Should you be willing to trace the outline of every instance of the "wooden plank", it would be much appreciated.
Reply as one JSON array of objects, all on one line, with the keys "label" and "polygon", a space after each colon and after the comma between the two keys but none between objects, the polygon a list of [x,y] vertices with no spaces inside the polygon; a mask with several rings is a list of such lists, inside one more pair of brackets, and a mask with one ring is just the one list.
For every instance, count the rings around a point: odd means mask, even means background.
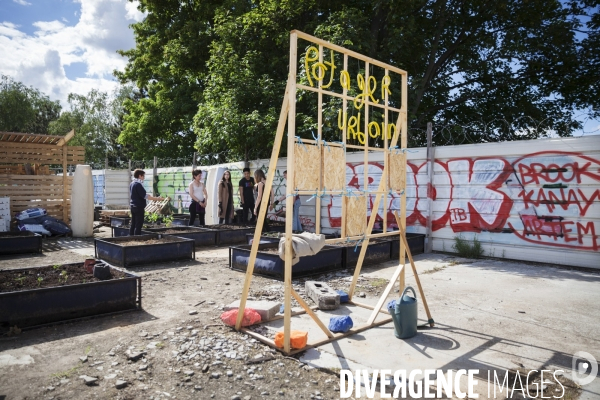
[{"label": "wooden plank", "polygon": [[[319,190],[321,170],[320,171],[321,159],[321,151],[319,145],[303,144],[296,143],[293,148],[294,150],[294,170],[300,172],[294,175],[296,180],[288,182],[294,182],[293,186],[295,189],[311,191],[314,195]],[[288,165],[292,165],[290,161],[288,159]],[[288,168],[288,179],[289,177],[289,172],[290,168]]]},{"label": "wooden plank", "polygon": [[[284,351],[289,354],[290,350],[291,314],[291,294],[292,288],[291,284],[292,268],[292,233],[293,205],[294,199],[291,185],[286,185],[286,221],[285,244],[284,299]],[[287,174],[290,182],[295,182],[295,173],[296,175],[295,167],[294,140],[296,132],[296,106],[297,54],[297,43],[298,39],[296,34],[292,32],[290,36],[290,60],[289,69],[290,91],[288,98],[289,103],[288,112],[288,166],[292,167]]]},{"label": "wooden plank", "polygon": [[347,213],[346,218],[346,234],[349,236],[354,236],[366,234],[366,228],[367,202],[366,196],[354,197],[348,196],[344,198],[346,205],[346,209]]},{"label": "wooden plank", "polygon": [[[327,48],[347,55],[360,60],[365,61],[378,66],[385,69],[386,68],[394,72],[399,74],[406,75],[406,71],[388,64],[381,62],[377,60],[334,44],[310,35],[298,30],[294,30],[290,33],[295,35],[299,38],[310,41],[316,44],[322,45]],[[290,62],[291,65],[291,59]]]},{"label": "wooden plank", "polygon": [[[276,169],[277,161],[285,128],[285,125],[288,113],[290,89],[291,85],[289,80],[286,88],[276,134],[268,171],[267,178],[267,184],[265,187],[265,193],[271,188],[274,175]],[[262,230],[263,220],[258,219],[252,246],[245,277],[244,285],[241,296],[238,316],[235,328],[238,332],[241,328],[241,324],[248,294],[253,274],[254,266],[260,240],[259,240]],[[263,207],[267,202],[261,203],[261,213]]]},{"label": "wooden plank", "polygon": [[334,336],[333,333],[329,330],[312,310],[302,298],[298,295],[294,289],[292,289],[291,293],[296,300],[301,306],[308,314],[324,333],[330,338]]},{"label": "wooden plank", "polygon": [[69,132],[61,139],[56,143],[57,146],[61,146],[65,145],[74,137],[75,131],[74,129],[73,129]]},{"label": "wooden plank", "polygon": [[[408,256],[410,262],[414,277],[418,287],[428,319],[431,327],[433,327],[434,323],[427,303],[424,291],[422,287],[414,261],[406,238],[405,231],[400,227],[399,233],[402,243],[404,243],[404,247]],[[398,215],[397,211],[394,211],[394,216],[399,223],[400,218]]]},{"label": "wooden plank", "polygon": [[[319,93],[346,100],[354,101],[356,97],[341,94],[334,92],[305,85],[301,84],[297,84],[298,89],[305,90],[317,93]],[[365,104],[379,108],[387,110],[396,112],[400,112],[401,110],[391,106],[384,106],[384,105],[372,102],[369,100],[365,100]]]},{"label": "wooden plank", "polygon": [[[401,129],[400,146],[401,149],[407,149],[407,75],[403,75],[402,78],[401,101],[403,111],[399,114],[400,122],[397,126],[400,125]],[[404,193],[401,197],[401,223],[402,227],[401,230],[406,231],[406,207],[407,197],[405,187],[404,189]],[[399,261],[401,265],[405,265],[405,255],[406,249],[404,248],[404,242],[401,240],[400,247],[400,252]],[[405,271],[404,269],[399,279],[399,295],[403,292],[405,285]],[[403,171],[406,171],[406,156],[404,159]]]},{"label": "wooden plank", "polygon": [[[66,145],[62,145],[64,146],[61,146],[63,153],[63,160],[62,164],[63,170],[63,186],[66,186],[67,182],[67,152]],[[68,218],[68,214],[67,207],[63,207],[63,221],[67,222],[68,223],[69,222]],[[65,190],[63,193],[63,199],[65,203],[66,203],[68,196],[67,192]]]},{"label": "wooden plank", "polygon": [[404,265],[398,265],[388,284],[383,292],[367,322],[368,325],[372,325],[377,317],[382,307],[396,282],[396,281],[404,269]]},{"label": "wooden plank", "polygon": [[[347,209],[345,201],[342,201],[341,237],[347,237],[346,226],[346,221]],[[344,152],[344,157],[345,159],[347,136],[347,123],[343,123],[343,129],[342,144]],[[344,70],[347,71],[348,69],[348,55],[344,53]],[[348,99],[344,98],[343,103],[343,114],[347,114],[347,100]],[[343,93],[345,97],[347,94],[347,87],[343,86]],[[343,190],[346,191],[346,180],[344,175],[344,183]],[[344,163],[344,170],[346,166]]]},{"label": "wooden plank", "polygon": [[337,340],[359,333],[369,329],[375,327],[386,324],[394,320],[390,317],[389,318],[385,318],[370,325],[366,324],[352,329],[347,332],[343,333],[336,333],[333,338],[324,339],[319,341],[309,343],[308,346],[301,350],[305,350],[310,347],[317,347],[331,342]]}]

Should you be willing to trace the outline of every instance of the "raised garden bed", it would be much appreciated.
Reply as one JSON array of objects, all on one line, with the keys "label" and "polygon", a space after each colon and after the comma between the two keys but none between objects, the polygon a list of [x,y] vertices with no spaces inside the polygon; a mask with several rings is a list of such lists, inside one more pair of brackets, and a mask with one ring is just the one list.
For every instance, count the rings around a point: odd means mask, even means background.
[{"label": "raised garden bed", "polygon": [[159,234],[149,234],[130,237],[118,237],[103,239],[94,239],[96,257],[115,265],[126,267],[134,265],[142,265],[165,261],[171,261],[183,259],[195,259],[195,245],[194,240]]},{"label": "raised garden bed", "polygon": [[215,231],[195,227],[181,226],[174,226],[167,228],[154,228],[142,230],[142,233],[161,233],[161,234],[194,240],[196,246],[214,246],[216,237]]},{"label": "raised garden bed", "polygon": [[207,225],[198,228],[214,231],[216,235],[215,238],[215,244],[218,246],[230,245],[235,244],[246,243],[246,233],[254,233],[256,227],[250,226],[244,226],[232,225],[218,224],[216,225]]},{"label": "raised garden bed", "polygon": [[[412,256],[424,253],[425,234],[410,233],[406,233],[406,237]],[[392,237],[391,246],[391,259],[398,259],[400,251],[400,237]]]},{"label": "raised garden bed", "polygon": [[0,255],[27,253],[42,253],[42,236],[33,232],[25,231],[19,232],[0,232]]},{"label": "raised garden bed", "polygon": [[0,270],[0,329],[6,329],[15,325],[22,328],[79,318],[130,310],[141,309],[141,277],[121,270],[115,267],[109,266],[112,277],[106,280],[100,280],[94,277],[92,273],[86,271],[82,263],[3,270]]},{"label": "raised garden bed", "polygon": [[[390,260],[391,242],[389,239],[370,239],[367,248],[363,262],[363,265],[375,264],[388,261]],[[346,268],[354,268],[356,267],[361,250],[361,245],[352,244],[348,245],[341,243],[334,246],[343,248],[344,264]]]},{"label": "raised garden bed", "polygon": [[[311,256],[301,257],[297,264],[292,266],[292,279],[305,276],[343,269],[342,248],[340,247],[325,246],[319,253]],[[278,243],[267,243],[263,244],[259,244],[259,249],[256,260],[253,273],[256,275],[261,275],[280,280],[284,280],[285,263],[277,253]],[[251,245],[243,245],[241,246],[231,246],[229,252],[229,262],[231,270],[232,269],[246,272],[250,255]]]}]

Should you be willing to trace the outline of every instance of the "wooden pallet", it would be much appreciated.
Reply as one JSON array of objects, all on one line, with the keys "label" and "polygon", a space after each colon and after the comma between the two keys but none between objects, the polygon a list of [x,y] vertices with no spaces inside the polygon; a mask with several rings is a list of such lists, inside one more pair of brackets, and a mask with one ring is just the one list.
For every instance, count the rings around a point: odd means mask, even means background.
[{"label": "wooden pallet", "polygon": [[170,197],[166,197],[164,200],[160,201],[156,201],[152,200],[148,201],[148,202],[145,208],[145,212],[150,213],[156,213],[163,214],[163,210],[167,207],[170,201]]}]

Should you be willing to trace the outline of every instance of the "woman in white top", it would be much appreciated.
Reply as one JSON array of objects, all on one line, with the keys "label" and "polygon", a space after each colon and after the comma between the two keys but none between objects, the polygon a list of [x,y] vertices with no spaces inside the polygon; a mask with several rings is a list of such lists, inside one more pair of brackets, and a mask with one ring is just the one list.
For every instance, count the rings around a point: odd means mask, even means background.
[{"label": "woman in white top", "polygon": [[191,173],[193,174],[193,179],[188,188],[188,191],[192,200],[189,209],[190,215],[189,226],[193,226],[197,215],[198,215],[200,227],[205,225],[205,210],[207,202],[207,192],[204,184],[201,180],[202,176],[202,170],[195,170]]}]

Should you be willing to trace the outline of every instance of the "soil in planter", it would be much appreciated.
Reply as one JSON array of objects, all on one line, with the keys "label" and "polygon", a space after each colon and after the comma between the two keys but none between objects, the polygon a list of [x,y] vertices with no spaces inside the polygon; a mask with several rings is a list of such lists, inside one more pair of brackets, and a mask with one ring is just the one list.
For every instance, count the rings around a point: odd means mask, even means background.
[{"label": "soil in planter", "polygon": [[[129,241],[113,242],[121,246],[134,246],[147,245],[158,244],[169,243],[165,241],[160,239],[151,239],[149,240],[131,240]],[[181,233],[180,231],[176,233]]]},{"label": "soil in planter", "polygon": [[[22,291],[43,288],[72,285],[100,281],[84,269],[83,262],[79,264],[59,265],[38,268],[34,268],[27,270],[0,270],[0,293],[5,292],[9,292]],[[111,268],[112,279],[119,279],[124,278],[128,275],[120,271]],[[43,279],[38,281],[39,277]]]},{"label": "soil in planter", "polygon": [[186,230],[180,229],[170,229],[168,230],[167,230],[159,232],[157,233],[164,234],[176,234],[191,233],[206,232],[200,229],[184,229]]},{"label": "soil in planter", "polygon": [[[337,243],[329,244],[330,246],[341,247],[357,247],[358,252],[362,245],[362,242],[358,244],[358,247],[356,242],[350,243],[339,242]],[[372,244],[381,243],[387,241],[384,239],[370,239],[369,241],[369,245]]]},{"label": "soil in planter", "polygon": [[216,225],[210,225],[202,226],[202,228],[216,229],[225,230],[233,230],[246,229],[250,227],[246,226],[228,225],[224,224],[220,224]]}]

